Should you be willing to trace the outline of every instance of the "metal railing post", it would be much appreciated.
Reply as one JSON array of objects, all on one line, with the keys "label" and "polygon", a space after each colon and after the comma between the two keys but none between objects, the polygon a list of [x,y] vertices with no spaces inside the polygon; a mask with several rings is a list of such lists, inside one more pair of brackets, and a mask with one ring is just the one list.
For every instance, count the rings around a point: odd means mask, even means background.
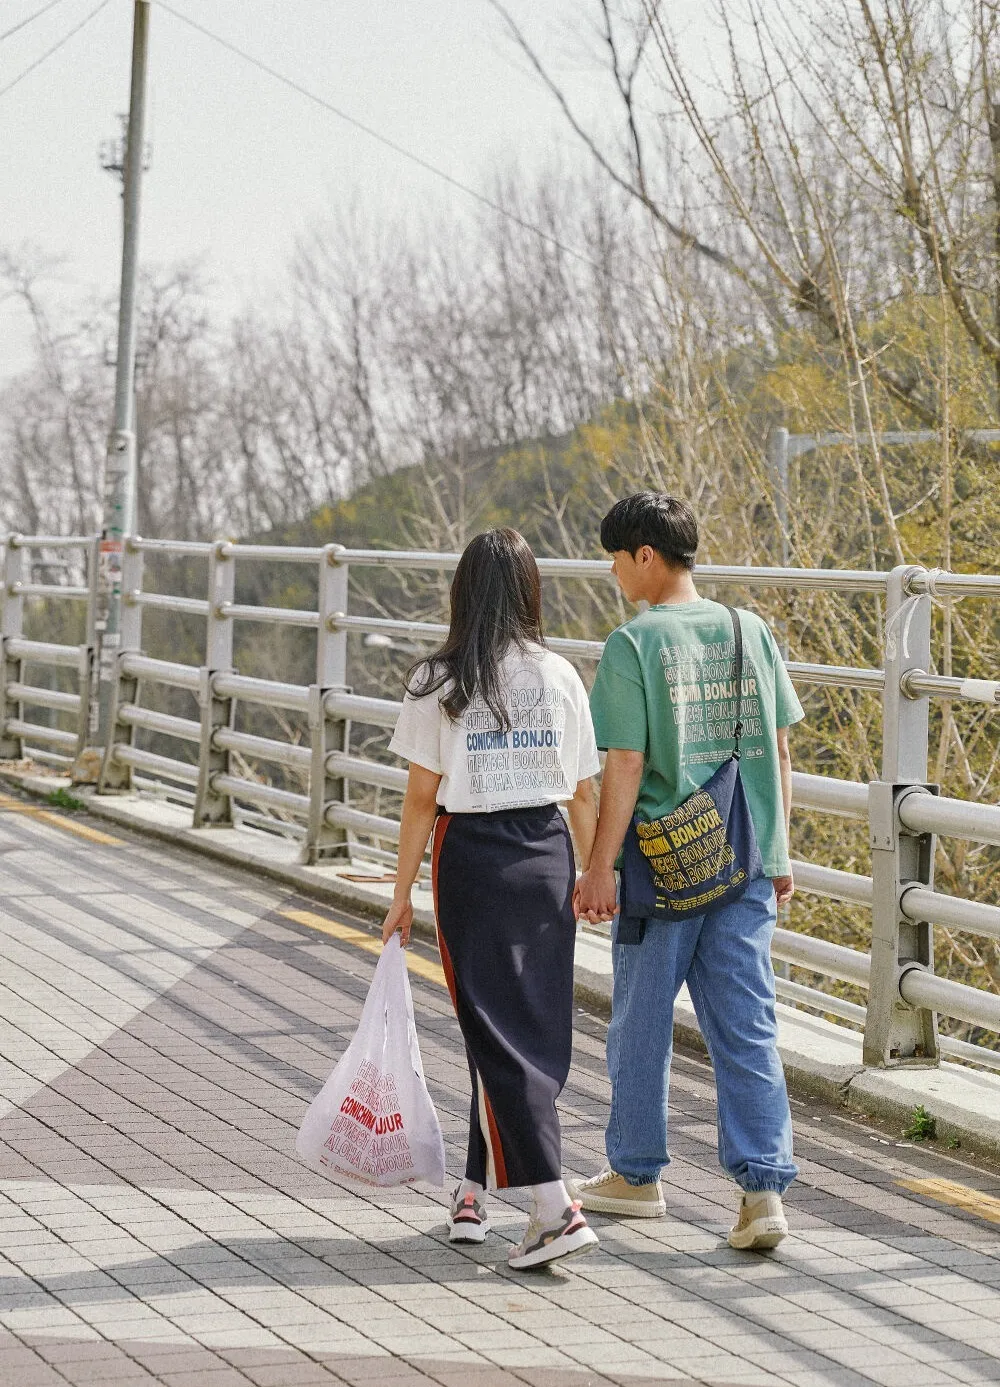
[{"label": "metal railing post", "polygon": [[893,570],[887,584],[885,635],[885,683],[883,699],[883,758],[881,779],[869,786],[869,816],[873,882],[871,968],[863,1051],[865,1064],[878,1067],[917,1066],[939,1063],[936,1015],[932,1010],[907,1004],[900,995],[900,978],[914,968],[933,969],[933,932],[930,923],[910,921],[900,910],[902,892],[915,884],[930,887],[933,883],[935,835],[911,832],[900,823],[899,806],[903,797],[928,788],[928,705],[926,697],[911,697],[904,692],[907,673],[930,668],[931,600],[929,594],[909,595],[909,580],[921,568],[902,565]]},{"label": "metal railing post", "polygon": [[332,544],[325,546],[319,567],[316,683],[310,687],[308,717],[312,754],[310,773],[310,804],[307,832],[301,855],[302,863],[313,864],[329,858],[350,856],[347,830],[327,824],[326,811],[330,803],[347,803],[350,786],[342,774],[331,774],[328,768],[330,753],[349,751],[350,723],[342,717],[330,717],[326,707],[326,695],[332,690],[347,691],[347,631],[337,627],[337,618],[347,614],[349,569],[340,559],[343,545]]},{"label": "metal railing post", "polygon": [[[115,759],[116,746],[134,746],[137,729],[134,724],[123,722],[119,716],[119,709],[124,705],[138,703],[139,679],[125,671],[125,657],[131,653],[141,653],[142,608],[137,600],[142,590],[144,565],[144,556],[136,536],[125,540],[123,553],[120,641],[111,701],[108,735],[98,786],[98,794],[126,793],[133,789],[133,767]],[[95,702],[92,714],[98,710]]]},{"label": "metal railing post", "polygon": [[215,789],[214,780],[217,775],[230,773],[230,752],[216,744],[215,733],[219,728],[230,728],[233,724],[235,700],[217,695],[214,688],[216,674],[232,671],[233,645],[233,620],[228,611],[235,595],[235,561],[226,555],[226,543],[217,543],[209,557],[206,662],[200,672],[199,700],[201,733],[199,748],[199,771],[193,815],[194,827],[233,826],[232,797]]},{"label": "metal railing post", "polygon": [[99,724],[99,684],[96,652],[97,640],[97,609],[99,594],[100,537],[95,535],[85,550],[87,566],[86,579],[88,594],[85,617],[84,641],[80,648],[78,679],[80,704],[78,722],[78,742],[76,755],[71,771],[73,784],[92,784],[100,780],[104,756],[101,748],[94,744]]},{"label": "metal railing post", "polygon": [[3,646],[0,661],[0,759],[22,759],[23,743],[20,736],[10,736],[7,731],[8,722],[23,718],[23,706],[19,700],[11,697],[8,691],[10,685],[22,683],[23,665],[21,660],[10,655],[7,645],[12,638],[20,638],[23,633],[24,600],[19,589],[25,572],[24,551],[18,544],[19,535],[8,535],[4,552],[3,569],[2,618],[0,622],[0,637]]}]

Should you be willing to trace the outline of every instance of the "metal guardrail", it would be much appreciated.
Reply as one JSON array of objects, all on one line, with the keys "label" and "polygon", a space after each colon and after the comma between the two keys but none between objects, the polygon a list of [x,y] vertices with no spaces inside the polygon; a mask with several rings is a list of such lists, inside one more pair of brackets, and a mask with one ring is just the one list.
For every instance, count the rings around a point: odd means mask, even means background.
[{"label": "metal guardrail", "polygon": [[[285,831],[302,841],[302,860],[315,863],[354,855],[392,862],[399,818],[359,808],[351,799],[352,784],[400,795],[407,781],[404,768],[367,758],[351,747],[357,728],[391,729],[402,705],[392,700],[355,695],[348,687],[348,632],[403,639],[419,647],[439,641],[444,625],[367,616],[349,611],[349,573],[356,568],[450,572],[458,554],[271,546],[131,538],[126,542],[122,577],[123,607],[111,739],[104,756],[100,792],[113,793],[139,788],[190,805],[195,826],[237,823]],[[704,566],[698,569],[701,581],[741,587],[873,594],[885,601],[886,657],[884,670],[789,662],[795,683],[876,691],[882,698],[884,731],[881,776],[869,785],[798,772],[792,777],[795,808],[868,821],[873,864],[870,878],[805,861],[793,864],[798,889],[872,910],[871,955],[791,930],[776,930],[773,956],[800,969],[868,990],[866,1008],[801,982],[778,978],[780,997],[863,1028],[866,1064],[934,1064],[942,1053],[1000,1068],[1000,1053],[937,1034],[936,1012],[1000,1034],[1000,997],[933,974],[933,926],[1000,939],[1000,907],[951,897],[933,890],[934,837],[939,833],[1000,846],[1000,807],[940,797],[927,783],[927,734],[929,697],[1000,703],[1000,682],[940,677],[930,672],[931,599],[937,595],[996,596],[1000,576],[933,573],[913,565],[885,572]],[[95,539],[13,536],[4,547],[2,750],[20,756],[25,746],[60,747],[64,761],[83,748],[93,697],[93,644],[72,648],[23,639],[23,602],[56,597],[87,598],[91,634],[97,572]],[[241,621],[315,630],[315,676],[308,686],[239,675],[233,668],[233,627]],[[319,578],[316,610],[253,606],[234,602],[236,564],[245,561],[313,566]],[[153,609],[201,617],[205,622],[204,663],[198,667],[149,657],[141,651],[142,614]],[[25,582],[24,554],[31,548],[82,547],[89,555],[88,589]],[[152,553],[204,560],[208,566],[205,598],[144,591],[144,559]],[[235,730],[235,710],[240,703],[290,711],[308,720],[307,744]],[[186,691],[197,697],[198,718],[177,717],[143,706],[142,691],[155,686]],[[234,771],[233,757],[292,769],[309,788],[301,794]],[[608,580],[607,561],[541,559],[542,578]],[[25,668],[47,664],[79,669],[79,693],[46,690],[26,682]],[[139,729],[197,748],[197,763],[135,746]],[[76,734],[26,721],[26,706],[79,718]],[[602,641],[553,638],[551,647],[584,660],[600,658]]]},{"label": "metal guardrail", "polygon": [[[72,766],[85,749],[92,730],[92,714],[96,714],[95,631],[99,544],[96,536],[34,536],[8,535],[4,540],[0,633],[3,648],[0,660],[0,757],[19,760],[26,744],[33,745],[35,758],[63,766]],[[84,641],[74,646],[24,638],[25,603],[38,600],[45,602],[85,602]],[[31,581],[33,551],[80,551],[86,568],[86,586]],[[36,683],[28,676],[60,669],[74,671],[76,690],[72,692]],[[55,719],[40,723],[34,715],[39,708],[55,714]]]}]

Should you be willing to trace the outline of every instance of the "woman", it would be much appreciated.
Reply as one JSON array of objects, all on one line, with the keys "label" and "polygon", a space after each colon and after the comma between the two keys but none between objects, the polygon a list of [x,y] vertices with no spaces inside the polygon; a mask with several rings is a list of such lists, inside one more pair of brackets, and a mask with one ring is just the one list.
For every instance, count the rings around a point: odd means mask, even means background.
[{"label": "woman", "polygon": [[389,749],[410,762],[402,819],[396,888],[382,931],[386,943],[397,929],[406,945],[412,922],[411,890],[433,827],[433,888],[441,959],[468,1053],[473,1088],[466,1175],[453,1194],[448,1221],[451,1241],[481,1243],[489,1230],[484,1189],[530,1185],[535,1207],[524,1238],[508,1257],[512,1268],[529,1268],[589,1250],[598,1241],[562,1181],[560,1131],[555,1102],[568,1074],[571,1055],[575,866],[570,836],[558,806],[565,803],[584,869],[589,861],[597,822],[592,781],[600,766],[585,689],[569,662],[545,649],[542,638],[540,576],[524,537],[512,529],[494,529],[474,537],[463,553],[451,586],[451,629],[441,649],[409,672],[404,705]]}]

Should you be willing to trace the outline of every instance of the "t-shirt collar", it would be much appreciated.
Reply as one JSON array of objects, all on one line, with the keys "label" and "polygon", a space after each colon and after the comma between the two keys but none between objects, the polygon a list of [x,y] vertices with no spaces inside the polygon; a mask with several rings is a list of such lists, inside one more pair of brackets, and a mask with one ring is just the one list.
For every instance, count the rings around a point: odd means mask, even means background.
[{"label": "t-shirt collar", "polygon": [[694,609],[712,601],[712,599],[703,597],[699,597],[693,600],[685,602],[675,603],[670,602],[658,604],[651,604],[646,610],[659,610],[682,611]]}]

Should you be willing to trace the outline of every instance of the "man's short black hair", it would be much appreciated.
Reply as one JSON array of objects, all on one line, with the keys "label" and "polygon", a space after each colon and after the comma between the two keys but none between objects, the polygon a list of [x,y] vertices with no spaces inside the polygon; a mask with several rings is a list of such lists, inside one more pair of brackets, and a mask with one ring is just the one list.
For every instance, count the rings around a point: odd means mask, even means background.
[{"label": "man's short black hair", "polygon": [[634,556],[641,547],[647,545],[655,549],[669,565],[693,570],[698,543],[698,525],[692,509],[684,500],[661,493],[645,491],[624,498],[616,503],[602,520],[600,537],[603,548],[610,553],[625,551]]}]

